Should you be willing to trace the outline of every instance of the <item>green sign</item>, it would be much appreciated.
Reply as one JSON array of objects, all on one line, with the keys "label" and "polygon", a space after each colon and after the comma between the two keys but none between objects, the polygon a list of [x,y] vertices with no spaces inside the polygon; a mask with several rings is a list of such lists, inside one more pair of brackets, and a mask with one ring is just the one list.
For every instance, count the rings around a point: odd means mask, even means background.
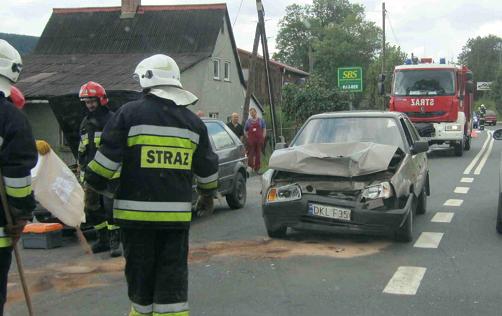
[{"label": "green sign", "polygon": [[362,73],[362,67],[345,67],[343,68],[338,68],[338,87],[341,91],[354,92],[363,92]]}]

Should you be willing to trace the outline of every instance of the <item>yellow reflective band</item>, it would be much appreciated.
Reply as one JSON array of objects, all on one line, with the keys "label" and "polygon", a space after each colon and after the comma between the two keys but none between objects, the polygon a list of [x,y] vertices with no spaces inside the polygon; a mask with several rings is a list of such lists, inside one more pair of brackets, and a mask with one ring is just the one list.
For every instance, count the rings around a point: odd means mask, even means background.
[{"label": "yellow reflective band", "polygon": [[118,209],[114,209],[113,212],[114,218],[117,219],[136,221],[157,222],[190,222],[192,217],[192,211],[184,212],[154,212],[134,211]]},{"label": "yellow reflective band", "polygon": [[31,185],[28,186],[20,188],[17,188],[6,186],[6,191],[7,195],[8,195],[15,198],[23,198],[28,196],[32,193],[32,189]]},{"label": "yellow reflective band", "polygon": [[119,172],[121,171],[118,171],[114,173],[111,179],[116,179],[120,178],[121,173]]},{"label": "yellow reflective band", "polygon": [[4,248],[12,246],[12,239],[9,237],[0,237],[0,248]]},{"label": "yellow reflective band", "polygon": [[102,137],[96,137],[94,138],[94,142],[97,148],[98,147],[100,146],[101,138]]},{"label": "yellow reflective band", "polygon": [[192,164],[193,149],[177,148],[165,147],[145,146],[141,146],[141,168],[163,168],[168,169],[191,170]]},{"label": "yellow reflective band", "polygon": [[81,141],[80,141],[78,150],[79,152],[83,152],[85,151],[85,147],[88,143],[88,140],[86,139]]},{"label": "yellow reflective band", "polygon": [[104,167],[100,164],[94,160],[92,160],[89,164],[88,166],[90,170],[103,177],[109,179],[111,179],[116,171],[113,171]]},{"label": "yellow reflective band", "polygon": [[128,146],[131,147],[135,145],[147,145],[164,146],[186,148],[196,150],[194,149],[198,146],[189,139],[177,137],[167,136],[138,135],[134,136],[130,136],[128,139]]},{"label": "yellow reflective band", "polygon": [[155,312],[154,311],[153,316],[189,316],[189,311],[184,311],[180,312],[171,312],[163,313]]},{"label": "yellow reflective band", "polygon": [[106,228],[108,224],[107,221],[105,221],[101,223],[94,226],[94,227],[96,230],[100,230]]},{"label": "yellow reflective band", "polygon": [[197,183],[197,186],[202,189],[216,189],[218,186],[218,181],[212,181],[214,182],[204,183]]},{"label": "yellow reflective band", "polygon": [[108,230],[115,230],[120,229],[120,227],[116,225],[110,224],[108,224],[107,227]]}]

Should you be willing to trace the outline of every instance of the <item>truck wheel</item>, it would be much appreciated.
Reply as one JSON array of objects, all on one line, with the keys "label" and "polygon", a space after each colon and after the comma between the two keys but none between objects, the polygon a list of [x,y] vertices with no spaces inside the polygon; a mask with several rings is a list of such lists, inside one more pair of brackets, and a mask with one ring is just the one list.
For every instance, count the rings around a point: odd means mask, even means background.
[{"label": "truck wheel", "polygon": [[455,143],[454,146],[454,152],[456,156],[461,157],[463,154],[464,145],[464,141],[463,140],[459,143]]},{"label": "truck wheel", "polygon": [[467,151],[469,151],[471,146],[471,137],[469,136],[467,136],[466,139],[464,146],[464,150]]},{"label": "truck wheel", "polygon": [[226,200],[228,204],[231,209],[238,209],[243,208],[246,202],[246,181],[243,176],[242,173],[238,172],[236,176],[233,189],[231,193],[227,195],[226,196]]}]

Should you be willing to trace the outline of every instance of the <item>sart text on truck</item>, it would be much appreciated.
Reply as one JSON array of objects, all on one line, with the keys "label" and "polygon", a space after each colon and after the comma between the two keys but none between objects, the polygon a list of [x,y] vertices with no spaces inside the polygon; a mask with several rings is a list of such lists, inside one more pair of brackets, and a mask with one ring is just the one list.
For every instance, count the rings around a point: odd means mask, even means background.
[{"label": "sart text on truck", "polygon": [[394,72],[389,110],[406,113],[415,125],[421,136],[427,139],[430,144],[448,144],[454,148],[456,156],[462,156],[464,150],[469,150],[470,146],[472,126],[471,122],[473,101],[473,73],[465,66],[443,64],[423,63],[425,64],[409,64],[396,66]]}]

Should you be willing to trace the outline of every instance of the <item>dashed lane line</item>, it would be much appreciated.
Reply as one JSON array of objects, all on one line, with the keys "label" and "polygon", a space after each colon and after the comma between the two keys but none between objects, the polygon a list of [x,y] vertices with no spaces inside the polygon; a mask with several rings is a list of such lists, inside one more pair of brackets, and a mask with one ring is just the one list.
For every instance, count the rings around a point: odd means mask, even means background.
[{"label": "dashed lane line", "polygon": [[453,219],[454,213],[452,212],[437,212],[431,220],[431,222],[440,223],[451,223],[452,219]]},{"label": "dashed lane line", "polygon": [[414,295],[417,293],[418,289],[427,269],[423,267],[407,266],[400,266],[397,270],[384,289],[383,293],[399,295]]},{"label": "dashed lane line", "polygon": [[461,194],[467,194],[469,190],[469,187],[456,187],[454,191],[454,193]]},{"label": "dashed lane line", "polygon": [[461,206],[463,202],[463,200],[459,199],[450,199],[448,200],[442,205],[447,206]]},{"label": "dashed lane line", "polygon": [[419,248],[434,248],[432,249],[438,248],[441,240],[444,234],[443,233],[431,232],[422,232],[418,239],[417,240],[414,245],[414,247]]},{"label": "dashed lane line", "polygon": [[460,182],[465,183],[472,183],[474,180],[474,178],[468,177],[465,177],[461,178]]},{"label": "dashed lane line", "polygon": [[491,139],[491,135],[488,131],[487,133],[487,137],[481,149],[471,162],[466,168],[463,173],[463,174],[468,175],[472,170],[477,163],[480,158],[483,154],[485,150],[486,146],[487,146]]}]

